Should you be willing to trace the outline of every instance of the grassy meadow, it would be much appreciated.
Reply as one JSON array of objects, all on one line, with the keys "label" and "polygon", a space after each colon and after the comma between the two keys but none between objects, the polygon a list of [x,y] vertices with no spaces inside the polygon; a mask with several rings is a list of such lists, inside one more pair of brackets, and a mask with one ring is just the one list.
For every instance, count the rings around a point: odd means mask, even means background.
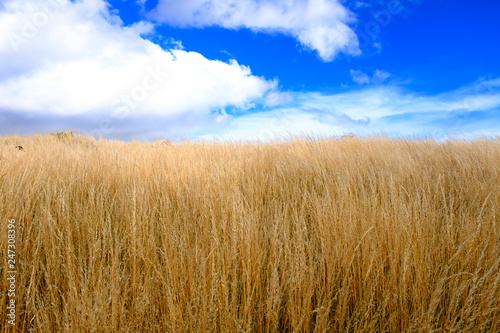
[{"label": "grassy meadow", "polygon": [[[28,137],[0,137],[0,216],[2,223],[0,242],[1,332],[123,332],[500,332],[500,138],[449,141],[390,139],[384,137],[335,139],[299,139],[270,143],[125,142],[70,136],[38,136]],[[16,326],[8,325],[7,228],[9,218],[16,220]]]}]

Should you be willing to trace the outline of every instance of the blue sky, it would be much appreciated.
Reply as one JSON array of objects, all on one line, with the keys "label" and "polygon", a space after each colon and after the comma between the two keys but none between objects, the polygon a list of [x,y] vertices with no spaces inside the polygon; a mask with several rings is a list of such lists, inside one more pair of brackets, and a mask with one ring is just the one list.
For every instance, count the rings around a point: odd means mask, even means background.
[{"label": "blue sky", "polygon": [[127,138],[211,139],[264,140],[292,135],[334,136],[352,132],[361,135],[384,133],[393,136],[446,138],[452,136],[498,135],[500,126],[500,4],[496,1],[397,0],[375,1],[305,0],[182,0],[131,0],[27,0],[21,3],[14,0],[0,0],[0,77],[0,134],[28,134],[61,131],[70,129],[103,137]]}]

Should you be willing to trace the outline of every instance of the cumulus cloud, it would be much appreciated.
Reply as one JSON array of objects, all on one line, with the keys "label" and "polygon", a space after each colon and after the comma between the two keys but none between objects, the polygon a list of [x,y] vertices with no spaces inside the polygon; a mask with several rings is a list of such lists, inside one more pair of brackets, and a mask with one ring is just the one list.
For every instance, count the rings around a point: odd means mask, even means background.
[{"label": "cumulus cloud", "polygon": [[65,0],[53,0],[49,2],[34,0],[7,0],[0,9],[0,34],[0,110],[37,115],[77,116],[85,114],[94,115],[109,114],[116,118],[133,117],[138,115],[151,116],[178,117],[190,113],[202,118],[227,106],[249,108],[275,89],[277,82],[252,75],[250,68],[239,64],[234,59],[229,63],[207,59],[199,53],[183,51],[179,42],[174,49],[165,50],[140,36],[153,32],[154,26],[146,22],[141,22],[125,28],[119,17],[113,14],[104,0],[83,0],[72,2]]},{"label": "cumulus cloud", "polygon": [[[107,136],[126,138],[130,134],[143,138],[158,136],[170,137],[185,136],[198,138],[267,139],[291,134],[340,135],[350,132],[363,134],[383,131],[390,134],[413,133],[428,133],[441,137],[451,134],[496,131],[500,128],[500,79],[490,77],[451,92],[436,95],[420,94],[392,85],[373,84],[386,82],[390,74],[378,69],[369,75],[361,71],[352,71],[353,80],[366,85],[355,90],[330,95],[311,92],[279,92],[278,82],[252,75],[251,69],[233,60],[229,62],[209,60],[200,54],[180,49],[182,45],[171,39],[172,46],[167,50],[141,37],[154,32],[154,25],[142,21],[126,28],[104,0],[52,0],[48,2],[32,0],[0,2],[0,50],[0,133],[59,131],[72,127],[95,133],[94,128]],[[256,106],[251,112],[226,112],[233,109],[247,110]],[[254,9],[264,5],[278,6],[264,1]],[[239,11],[239,1],[234,10]]]},{"label": "cumulus cloud", "polygon": [[282,33],[294,37],[306,48],[317,51],[320,57],[325,61],[332,61],[339,52],[354,55],[360,55],[359,43],[356,34],[349,26],[355,19],[352,13],[337,0],[197,0],[160,0],[152,14],[155,19],[161,22],[180,27],[196,27],[219,26],[230,29],[246,28],[261,32]]},{"label": "cumulus cloud", "polygon": [[357,83],[361,85],[366,84],[381,84],[391,76],[391,74],[387,72],[382,70],[376,69],[372,77],[368,76],[367,74],[360,70],[351,70],[350,72],[353,82]]}]

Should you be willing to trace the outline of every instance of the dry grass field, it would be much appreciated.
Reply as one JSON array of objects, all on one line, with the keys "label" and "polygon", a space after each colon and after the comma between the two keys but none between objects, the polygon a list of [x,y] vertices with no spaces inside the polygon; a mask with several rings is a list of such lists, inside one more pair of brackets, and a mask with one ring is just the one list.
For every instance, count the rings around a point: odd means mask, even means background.
[{"label": "dry grass field", "polygon": [[[147,332],[500,332],[500,141],[499,137],[460,141],[407,140],[383,138],[328,140],[291,139],[287,142],[263,144],[138,142],[100,141],[74,136],[36,136],[28,138],[0,137],[0,216],[2,223],[0,242],[1,332]],[[7,220],[16,220],[16,329],[8,325]]]}]

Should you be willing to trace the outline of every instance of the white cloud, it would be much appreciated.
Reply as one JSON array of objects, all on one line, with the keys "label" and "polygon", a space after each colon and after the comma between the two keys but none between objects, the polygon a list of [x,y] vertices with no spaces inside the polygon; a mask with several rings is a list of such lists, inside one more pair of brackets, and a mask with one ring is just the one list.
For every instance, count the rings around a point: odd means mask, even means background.
[{"label": "white cloud", "polygon": [[229,126],[222,128],[220,132],[200,135],[200,139],[212,139],[214,138],[234,141],[238,140],[249,141],[266,141],[276,139],[286,139],[293,135],[299,136],[304,135],[318,136],[322,135],[327,136],[336,135],[340,135],[345,132],[345,128],[340,125],[334,125],[319,121],[314,114],[303,111],[299,109],[279,109],[268,112],[253,113],[240,117],[234,119]]},{"label": "white cloud", "polygon": [[176,40],[172,38],[169,38],[165,43],[170,49],[183,50],[185,49],[181,41]]},{"label": "white cloud", "polygon": [[375,70],[374,74],[372,78],[372,82],[378,83],[382,83],[391,76],[391,74],[382,70],[377,70],[379,69]]},{"label": "white cloud", "polygon": [[370,82],[370,77],[366,74],[359,70],[351,70],[350,72],[352,79],[355,83],[362,84],[369,84]]},{"label": "white cloud", "polygon": [[[352,132],[363,134],[384,131],[388,133],[420,133],[425,130],[442,135],[458,132],[477,133],[500,128],[500,79],[482,79],[472,85],[446,93],[434,95],[419,94],[391,85],[370,85],[351,91],[329,95],[318,93],[278,92],[278,82],[251,75],[251,69],[234,61],[228,63],[209,60],[198,53],[175,49],[165,50],[140,36],[154,31],[154,26],[149,23],[140,23],[124,28],[119,17],[110,12],[107,3],[102,0],[84,0],[73,2],[66,0],[54,0],[49,10],[42,5],[46,2],[33,0],[1,2],[0,11],[0,55],[0,131],[6,132],[15,126],[27,128],[23,121],[31,121],[31,128],[42,129],[57,123],[70,124],[85,130],[95,128],[98,117],[109,117],[115,121],[116,131],[124,135],[132,133],[146,137],[154,135],[207,136],[226,138],[263,139],[291,134],[336,135]],[[390,74],[378,69],[370,76],[354,69],[351,74],[360,85],[386,82]],[[234,108],[247,109],[256,105],[262,106],[259,111],[237,116],[225,111]],[[489,113],[489,118],[481,118],[477,113]]]},{"label": "white cloud", "polygon": [[361,1],[356,1],[355,3],[355,7],[358,8],[364,7],[368,7],[370,6],[366,3]]},{"label": "white cloud", "polygon": [[175,26],[185,27],[189,26],[196,27],[219,26],[230,29],[248,28],[255,31],[266,32],[277,32],[292,36],[298,40],[302,45],[312,50],[316,50],[321,58],[325,61],[332,61],[339,52],[354,55],[360,55],[359,43],[356,34],[348,25],[355,22],[354,15],[337,0],[198,0],[160,0],[157,7],[153,12],[153,16],[156,20]]},{"label": "white cloud", "polygon": [[433,136],[439,138],[445,138],[450,135],[462,135],[466,136],[486,134],[494,134],[499,135],[500,121],[498,114],[500,110],[500,80],[482,80],[472,85],[449,92],[430,96],[408,91],[396,86],[372,86],[353,91],[329,95],[314,92],[294,93],[294,103],[292,107],[276,107],[270,111],[248,114],[233,119],[230,125],[211,133],[211,137],[219,137],[230,139],[268,140],[274,138],[286,138],[291,135],[336,136],[351,132],[362,135],[385,133],[392,136],[401,135]]},{"label": "white cloud", "polygon": [[370,77],[365,73],[360,70],[351,70],[350,72],[353,82],[357,83],[361,85],[366,84],[381,84],[391,76],[391,74],[382,70],[376,69],[372,77]]},{"label": "white cloud", "polygon": [[128,30],[137,35],[146,36],[151,34],[155,32],[155,27],[152,23],[145,21],[142,21],[135,23],[129,27],[125,29]]},{"label": "white cloud", "polygon": [[[149,33],[155,28],[149,23],[141,22],[129,27],[123,27],[120,18],[109,11],[107,2],[100,0],[83,0],[72,2],[65,0],[54,0],[53,9],[49,14],[44,8],[45,1],[29,0],[22,1],[8,0],[0,10],[0,47],[0,109],[20,112],[63,116],[100,113],[108,114],[118,110],[124,117],[123,106],[127,106],[131,115],[144,115],[175,116],[189,113],[206,116],[214,110],[229,106],[244,108],[251,106],[275,88],[278,83],[252,75],[250,68],[240,65],[234,60],[229,63],[210,60],[197,53],[180,50],[182,44],[178,43],[177,48],[167,51],[140,36]],[[13,39],[19,42],[13,44]]]},{"label": "white cloud", "polygon": [[377,119],[390,116],[409,114],[442,113],[463,111],[468,112],[487,110],[500,107],[500,91],[497,90],[493,93],[475,93],[469,90],[467,94],[464,88],[455,91],[434,95],[422,95],[394,86],[381,86],[331,95],[325,95],[317,93],[301,93],[296,96],[296,102],[305,107],[321,109],[327,106],[334,111],[342,112],[354,119],[363,119],[367,117],[371,119]]},{"label": "white cloud", "polygon": [[280,105],[286,104],[291,102],[294,100],[293,96],[289,93],[282,93],[274,91],[273,91],[268,94],[267,95],[265,99],[265,105],[269,107],[274,107]]}]

